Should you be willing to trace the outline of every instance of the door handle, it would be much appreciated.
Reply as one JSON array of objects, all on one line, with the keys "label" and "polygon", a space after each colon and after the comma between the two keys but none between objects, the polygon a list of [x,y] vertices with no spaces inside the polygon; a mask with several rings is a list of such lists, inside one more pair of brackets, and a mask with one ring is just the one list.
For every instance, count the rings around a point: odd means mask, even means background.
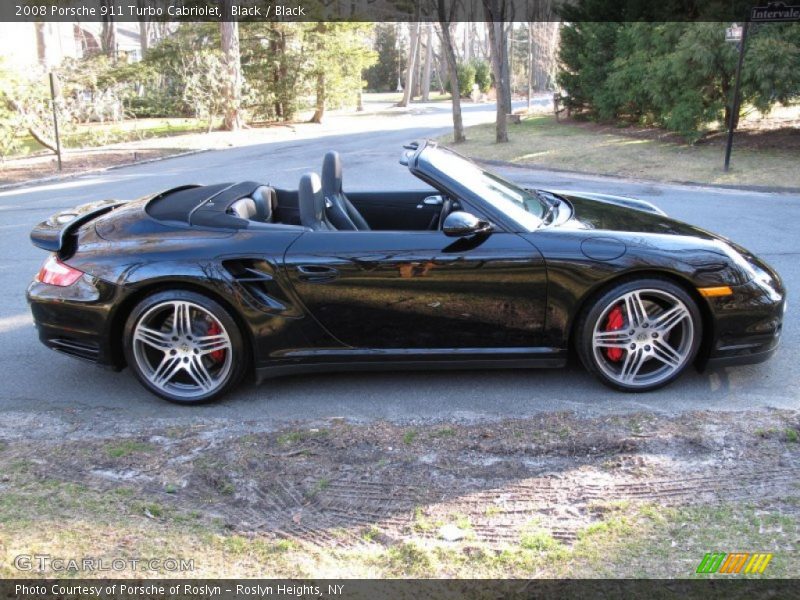
[{"label": "door handle", "polygon": [[339,276],[339,272],[336,268],[320,265],[299,265],[297,268],[300,280],[313,283],[320,283],[334,280]]}]

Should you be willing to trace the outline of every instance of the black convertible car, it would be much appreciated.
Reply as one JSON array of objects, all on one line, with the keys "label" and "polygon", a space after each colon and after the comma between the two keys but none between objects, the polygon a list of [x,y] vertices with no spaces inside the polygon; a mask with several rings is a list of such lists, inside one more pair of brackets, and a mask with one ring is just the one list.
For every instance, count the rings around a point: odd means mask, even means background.
[{"label": "black convertible car", "polygon": [[564,365],[571,351],[604,383],[624,391],[649,391],[673,380],[690,365],[755,363],[767,359],[778,347],[786,296],[779,276],[760,259],[722,237],[672,219],[647,202],[613,196],[524,189],[480,167],[446,148],[425,140],[405,147],[400,163],[435,190],[343,193],[341,164],[335,152],[325,155],[321,180],[314,172],[301,177],[298,190],[284,190],[254,182],[183,186],[132,202],[104,201],[61,212],[33,228],[32,243],[52,253],[27,291],[40,339],[48,347],[116,369],[129,366],[146,388],[167,400],[184,403],[207,401],[233,388],[248,371],[261,378],[294,373],[358,369],[552,367]]}]

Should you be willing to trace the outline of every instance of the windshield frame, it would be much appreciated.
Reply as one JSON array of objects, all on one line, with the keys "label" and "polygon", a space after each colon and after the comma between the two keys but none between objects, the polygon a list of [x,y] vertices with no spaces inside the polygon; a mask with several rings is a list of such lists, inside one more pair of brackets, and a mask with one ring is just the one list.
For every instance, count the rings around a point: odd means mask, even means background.
[{"label": "windshield frame", "polygon": [[[543,218],[550,206],[536,194],[517,185],[494,172],[480,166],[470,159],[447,147],[426,140],[408,160],[408,167],[414,175],[441,188],[456,198],[478,206],[495,222],[514,232],[527,233],[534,231],[545,225]],[[436,161],[437,155],[445,153],[463,162],[465,168],[475,169],[475,177],[487,176],[501,185],[508,188],[510,192],[535,202],[541,207],[540,215],[527,211],[533,221],[525,215],[521,218],[515,217],[514,212],[506,209],[500,203],[496,203],[465,184],[466,177],[460,172],[451,172],[440,167],[442,160]],[[528,210],[522,206],[519,206],[519,210]]]}]

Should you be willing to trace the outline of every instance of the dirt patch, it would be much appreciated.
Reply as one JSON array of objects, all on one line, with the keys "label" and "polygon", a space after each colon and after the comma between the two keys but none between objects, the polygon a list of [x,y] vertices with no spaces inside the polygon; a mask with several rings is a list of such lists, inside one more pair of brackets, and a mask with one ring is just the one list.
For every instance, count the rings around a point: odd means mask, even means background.
[{"label": "dirt patch", "polygon": [[[735,145],[736,149],[800,151],[800,127],[797,122],[784,121],[746,122],[735,132]],[[651,140],[679,145],[687,145],[686,140],[677,133],[654,127],[643,127],[634,125],[622,126],[614,124],[606,124],[571,118],[561,118],[561,123],[576,126],[591,133],[617,135],[639,140]],[[713,147],[724,147],[727,141],[727,132],[723,130],[712,130],[705,134],[695,145]]]},{"label": "dirt patch", "polygon": [[[682,507],[728,502],[768,502],[797,496],[800,477],[800,413],[772,411],[747,413],[695,413],[673,418],[648,413],[583,420],[564,413],[489,424],[440,425],[411,428],[384,423],[357,425],[337,419],[320,428],[297,423],[296,428],[228,437],[223,429],[177,428],[121,439],[63,443],[15,441],[0,448],[0,473],[8,473],[0,487],[25,490],[38,481],[54,481],[100,492],[105,496],[120,487],[131,490],[148,519],[165,520],[164,515],[193,515],[202,521],[219,524],[226,531],[290,541],[313,547],[353,548],[377,540],[388,547],[411,540],[440,540],[454,531],[471,545],[497,550],[520,542],[533,525],[551,538],[569,547],[585,529],[606,518],[620,503]],[[781,509],[800,518],[797,502]]]},{"label": "dirt patch", "polygon": [[184,151],[180,149],[164,148],[155,149],[119,150],[101,150],[71,151],[64,154],[62,164],[63,170],[58,172],[57,157],[52,154],[8,160],[0,163],[0,185],[17,183],[40,178],[63,175],[68,175],[87,171],[131,164],[175,154]]}]

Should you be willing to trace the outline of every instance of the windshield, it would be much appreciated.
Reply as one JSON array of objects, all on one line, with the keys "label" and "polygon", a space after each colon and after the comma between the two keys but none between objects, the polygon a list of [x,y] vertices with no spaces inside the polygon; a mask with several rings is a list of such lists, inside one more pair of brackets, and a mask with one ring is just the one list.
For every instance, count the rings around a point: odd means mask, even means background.
[{"label": "windshield", "polygon": [[535,193],[527,191],[493,173],[484,170],[471,161],[445,148],[438,147],[426,149],[424,156],[431,166],[466,187],[530,231],[537,229],[541,225],[548,207]]}]

